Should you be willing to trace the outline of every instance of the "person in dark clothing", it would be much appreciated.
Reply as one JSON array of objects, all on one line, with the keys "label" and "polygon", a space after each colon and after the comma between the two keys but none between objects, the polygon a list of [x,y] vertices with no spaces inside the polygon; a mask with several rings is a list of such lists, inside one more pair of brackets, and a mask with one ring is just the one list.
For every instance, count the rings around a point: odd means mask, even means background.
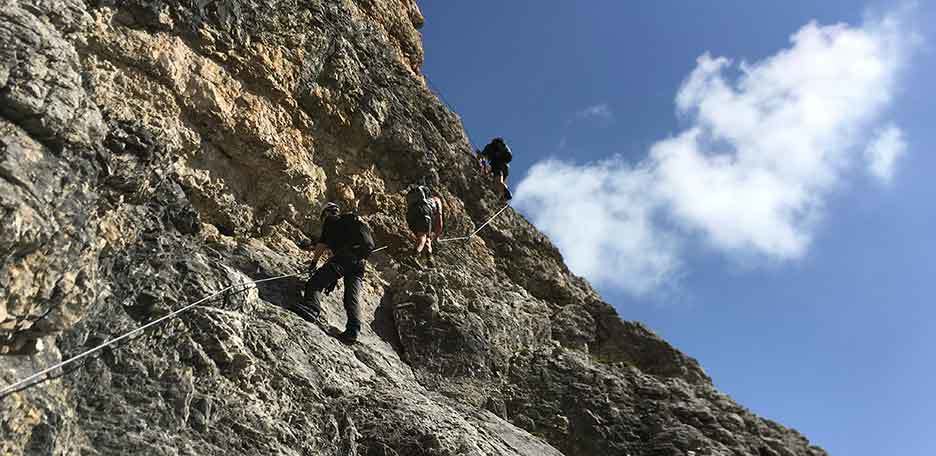
[{"label": "person in dark clothing", "polygon": [[[321,235],[316,245],[311,268],[313,272],[305,285],[304,303],[296,305],[295,312],[308,321],[317,322],[320,316],[322,291],[328,293],[336,287],[339,279],[344,279],[344,297],[343,301],[347,316],[346,329],[337,337],[343,342],[351,344],[356,342],[361,326],[359,295],[362,287],[366,258],[374,246],[370,229],[353,214],[339,215],[339,207],[334,203],[327,203],[322,212],[323,223]],[[321,268],[317,268],[319,259],[326,250],[332,251],[332,256]]]},{"label": "person in dark clothing", "polygon": [[509,175],[509,164],[512,159],[512,153],[502,138],[496,136],[489,144],[485,146],[480,155],[481,159],[487,159],[491,173],[498,184],[504,191],[504,199],[508,201],[512,199],[512,195],[507,184],[507,180]]},{"label": "person in dark clothing", "polygon": [[407,194],[407,209],[406,218],[408,226],[415,236],[416,243],[412,262],[418,267],[422,267],[417,260],[424,248],[431,264],[433,250],[432,241],[440,236],[443,231],[443,207],[442,200],[437,196],[432,196],[430,191],[427,187],[419,185],[411,188]]}]

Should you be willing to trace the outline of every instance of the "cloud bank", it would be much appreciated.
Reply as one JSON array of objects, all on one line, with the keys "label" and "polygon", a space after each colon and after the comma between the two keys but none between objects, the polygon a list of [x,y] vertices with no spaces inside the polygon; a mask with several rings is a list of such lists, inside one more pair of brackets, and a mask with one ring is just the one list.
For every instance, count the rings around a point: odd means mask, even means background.
[{"label": "cloud bank", "polygon": [[676,241],[652,221],[658,202],[646,196],[646,189],[654,184],[655,177],[648,169],[634,169],[618,160],[582,166],[552,160],[535,164],[520,185],[515,200],[524,212],[533,215],[534,225],[549,234],[562,251],[565,260],[575,272],[597,282],[617,284],[635,293],[646,293],[661,286],[670,274],[679,268]]},{"label": "cloud bank", "polygon": [[551,160],[535,164],[516,190],[516,205],[555,240],[573,270],[601,284],[617,286],[638,295],[657,289],[679,271],[686,242],[697,240],[727,254],[755,255],[774,260],[794,260],[806,254],[829,194],[863,161],[869,173],[884,182],[892,181],[896,162],[907,148],[901,130],[893,124],[879,125],[895,93],[898,76],[910,42],[896,15],[868,21],[860,27],[809,23],[790,37],[790,47],[758,62],[734,62],[726,58],[702,55],[674,98],[678,115],[687,121],[686,129],[653,145],[645,159],[633,166],[618,160],[583,165]]}]

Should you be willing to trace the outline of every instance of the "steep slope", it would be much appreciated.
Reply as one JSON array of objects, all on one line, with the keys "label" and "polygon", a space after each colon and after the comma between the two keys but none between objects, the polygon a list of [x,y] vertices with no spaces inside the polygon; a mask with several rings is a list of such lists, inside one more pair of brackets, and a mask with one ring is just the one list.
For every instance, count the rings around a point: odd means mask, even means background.
[{"label": "steep slope", "polygon": [[[550,241],[510,208],[470,240],[442,245],[434,269],[412,270],[398,263],[410,240],[403,218],[403,188],[426,181],[440,192],[449,211],[449,234],[465,235],[501,207],[490,185],[477,174],[460,120],[428,90],[419,72],[423,57],[418,29],[424,20],[413,0],[217,0],[1,0],[0,5],[0,237],[0,376],[3,386],[232,284],[302,272],[310,256],[303,248],[319,230],[318,209],[325,200],[336,200],[364,215],[387,250],[371,258],[363,294],[365,322],[361,343],[348,348],[285,309],[300,297],[301,279],[290,277],[222,296],[69,368],[63,376],[1,399],[0,453],[9,454],[622,455],[825,455],[797,432],[755,416],[716,390],[700,366],[639,324],[623,321],[586,282],[570,273]],[[325,300],[329,324],[344,327],[340,291]]]}]

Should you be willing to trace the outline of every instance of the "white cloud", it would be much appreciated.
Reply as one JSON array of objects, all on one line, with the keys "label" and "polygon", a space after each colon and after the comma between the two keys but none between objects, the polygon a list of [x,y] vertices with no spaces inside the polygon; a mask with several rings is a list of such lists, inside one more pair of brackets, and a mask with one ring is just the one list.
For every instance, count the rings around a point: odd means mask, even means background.
[{"label": "white cloud", "polygon": [[607,103],[599,103],[582,109],[574,113],[574,115],[567,119],[565,123],[565,130],[557,145],[557,149],[561,150],[566,148],[569,143],[569,130],[574,124],[587,122],[592,125],[596,125],[600,127],[606,127],[610,125],[614,122],[614,114],[610,107]]},{"label": "white cloud", "polygon": [[614,114],[610,107],[607,103],[602,103],[587,107],[575,113],[576,119],[595,119],[604,122],[608,122],[613,120]]},{"label": "white cloud", "polygon": [[652,183],[653,177],[649,170],[632,168],[623,163],[614,161],[583,166],[576,166],[556,161],[548,161],[535,164],[516,190],[522,207],[534,216],[535,224],[550,235],[562,250],[565,260],[572,270],[597,282],[616,283],[638,295],[660,287],[678,267],[676,242],[665,233],[655,229],[652,220],[655,202],[646,197],[644,188]]},{"label": "white cloud", "polygon": [[904,140],[902,131],[894,125],[890,125],[878,131],[875,138],[868,146],[865,151],[865,155],[867,162],[869,173],[881,181],[886,184],[891,182],[893,178],[895,165],[898,158],[904,154],[907,148],[907,144]]},{"label": "white cloud", "polygon": [[676,95],[677,112],[690,123],[685,130],[652,146],[646,159],[635,167],[617,161],[579,166],[551,161],[536,165],[518,187],[516,204],[556,241],[574,271],[600,283],[613,284],[640,295],[661,284],[679,268],[681,254],[678,241],[699,238],[720,251],[784,260],[801,258],[808,249],[827,196],[853,171],[855,163],[866,158],[873,174],[887,181],[892,174],[893,162],[906,149],[897,127],[885,128],[863,155],[863,147],[896,93],[896,80],[910,40],[896,16],[868,21],[862,26],[806,24],[791,37],[791,46],[759,62],[734,64],[732,60],[703,55]]}]

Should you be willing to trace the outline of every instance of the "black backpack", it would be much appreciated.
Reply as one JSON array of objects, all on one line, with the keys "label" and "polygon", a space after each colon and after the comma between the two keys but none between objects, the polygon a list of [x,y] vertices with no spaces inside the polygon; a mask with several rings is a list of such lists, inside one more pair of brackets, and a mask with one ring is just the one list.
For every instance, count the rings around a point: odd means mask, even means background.
[{"label": "black backpack", "polygon": [[436,209],[435,205],[432,199],[430,190],[426,186],[420,185],[413,188],[408,192],[406,197],[407,203],[407,218],[420,217],[428,217],[431,221],[434,216]]},{"label": "black backpack", "polygon": [[501,163],[510,163],[512,160],[512,153],[506,143],[500,138],[497,138],[491,142],[494,148],[494,161]]},{"label": "black backpack", "polygon": [[420,185],[412,188],[407,194],[406,198],[408,207],[413,207],[422,204],[427,204],[430,198],[430,191],[426,186]]},{"label": "black backpack", "polygon": [[370,227],[355,214],[343,214],[335,222],[337,231],[343,235],[345,244],[343,250],[349,251],[356,256],[365,259],[371,254],[375,247],[373,232]]}]

